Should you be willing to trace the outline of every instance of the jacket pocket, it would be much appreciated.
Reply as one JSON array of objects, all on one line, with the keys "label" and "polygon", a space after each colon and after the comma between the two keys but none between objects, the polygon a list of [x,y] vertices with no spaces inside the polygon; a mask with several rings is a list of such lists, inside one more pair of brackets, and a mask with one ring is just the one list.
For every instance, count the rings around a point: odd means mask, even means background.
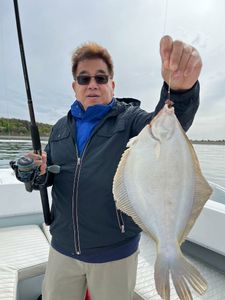
[{"label": "jacket pocket", "polygon": [[125,130],[125,120],[122,119],[118,121],[113,123],[113,121],[109,122],[108,120],[107,126],[103,126],[103,127],[99,129],[96,135],[99,136],[106,137],[110,137]]},{"label": "jacket pocket", "polygon": [[65,131],[54,135],[51,139],[50,144],[51,153],[51,157],[53,164],[57,164],[61,166],[66,165],[71,165],[75,160],[76,155],[74,143],[69,131]]},{"label": "jacket pocket", "polygon": [[54,132],[53,131],[51,138],[51,142],[57,142],[68,138],[70,134],[70,131],[66,129],[67,130],[63,130],[59,132],[60,131]]}]

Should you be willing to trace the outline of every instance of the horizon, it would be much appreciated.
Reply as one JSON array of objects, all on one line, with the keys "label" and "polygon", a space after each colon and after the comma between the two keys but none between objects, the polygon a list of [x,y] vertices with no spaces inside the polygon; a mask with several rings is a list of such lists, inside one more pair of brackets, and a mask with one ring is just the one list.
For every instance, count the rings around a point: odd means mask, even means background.
[{"label": "horizon", "polygon": [[[198,142],[225,142],[225,138],[223,139],[211,140],[213,139],[191,139],[190,137],[190,141],[193,142],[197,141]],[[21,135],[17,136],[11,135],[9,133],[4,135],[0,134],[0,139],[3,138],[3,140],[5,136],[7,138],[18,137],[16,138],[21,137],[19,138],[27,137],[31,137],[28,135]],[[30,123],[30,120],[24,119],[11,118],[1,117],[0,115],[0,120],[3,119],[11,120],[26,121]],[[38,124],[54,126],[54,124],[45,123],[41,122],[36,122],[37,124],[38,126]],[[39,136],[43,138],[44,137],[46,138],[47,136]]]}]

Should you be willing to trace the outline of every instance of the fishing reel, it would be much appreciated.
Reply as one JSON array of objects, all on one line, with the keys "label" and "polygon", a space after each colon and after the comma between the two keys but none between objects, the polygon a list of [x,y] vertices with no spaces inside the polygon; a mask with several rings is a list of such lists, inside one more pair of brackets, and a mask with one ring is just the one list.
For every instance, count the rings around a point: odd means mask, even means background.
[{"label": "fishing reel", "polygon": [[10,161],[10,165],[12,169],[13,169],[18,180],[25,183],[28,182],[33,181],[33,180],[36,176],[40,175],[40,173],[39,169],[35,164],[33,159],[27,156],[22,156],[16,161]]},{"label": "fishing reel", "polygon": [[22,156],[16,161],[10,161],[10,165],[12,169],[13,169],[17,179],[25,184],[25,187],[27,191],[31,192],[33,189],[34,184],[37,185],[45,185],[48,180],[49,174],[49,172],[54,174],[58,174],[60,171],[60,166],[56,165],[52,165],[47,167],[45,176],[41,175],[40,168],[35,163],[33,158],[26,156]]}]

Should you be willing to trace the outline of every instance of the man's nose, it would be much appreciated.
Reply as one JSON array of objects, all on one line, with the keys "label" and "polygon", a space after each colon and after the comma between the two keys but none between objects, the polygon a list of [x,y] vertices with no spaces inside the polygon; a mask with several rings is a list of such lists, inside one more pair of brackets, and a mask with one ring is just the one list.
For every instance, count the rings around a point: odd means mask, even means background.
[{"label": "man's nose", "polygon": [[98,83],[97,85],[96,81],[94,77],[92,77],[88,85],[88,88],[92,88],[90,89],[97,88],[98,87]]}]

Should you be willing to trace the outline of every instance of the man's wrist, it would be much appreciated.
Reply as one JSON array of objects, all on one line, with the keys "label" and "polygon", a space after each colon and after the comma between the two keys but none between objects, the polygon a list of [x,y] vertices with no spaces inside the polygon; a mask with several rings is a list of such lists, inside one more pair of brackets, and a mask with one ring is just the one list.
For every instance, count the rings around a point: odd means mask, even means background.
[{"label": "man's wrist", "polygon": [[[178,90],[170,89],[170,92],[173,94],[183,94],[189,92],[194,89],[195,89],[195,88],[198,83],[198,79],[193,86],[189,89],[187,89],[181,90],[183,89]],[[168,84],[164,81],[164,86],[168,91],[169,87]]]}]

